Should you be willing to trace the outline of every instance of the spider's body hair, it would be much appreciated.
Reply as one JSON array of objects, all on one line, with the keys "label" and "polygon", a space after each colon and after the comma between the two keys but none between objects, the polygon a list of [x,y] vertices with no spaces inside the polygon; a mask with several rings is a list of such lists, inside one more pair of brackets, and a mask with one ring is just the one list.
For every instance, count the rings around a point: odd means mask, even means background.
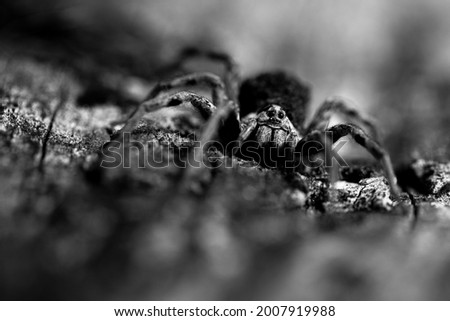
[{"label": "spider's body hair", "polygon": [[252,139],[256,141],[261,148],[267,145],[278,148],[283,148],[288,143],[292,146],[296,145],[300,139],[300,136],[295,127],[287,116],[282,119],[278,119],[277,117],[269,117],[267,111],[275,110],[277,112],[283,111],[282,107],[275,105],[269,105],[269,107],[257,114],[253,113],[246,117],[247,121],[244,122],[243,133],[240,137],[241,143]]},{"label": "spider's body hair", "polygon": [[238,157],[245,159],[252,160],[264,167],[271,168],[285,168],[287,159],[290,155],[289,148],[292,152],[301,138],[294,126],[280,105],[269,105],[257,114],[253,113],[247,116],[243,122],[241,135],[239,136],[240,148],[237,153]]},{"label": "spider's body hair", "polygon": [[[350,107],[347,102],[339,98],[333,98],[326,101],[320,106],[308,126],[305,126],[307,108],[310,98],[310,87],[293,75],[280,71],[267,72],[245,80],[240,87],[238,104],[235,100],[239,79],[235,65],[228,55],[194,50],[188,50],[183,54],[176,66],[180,65],[184,59],[199,56],[225,63],[226,69],[225,82],[219,77],[210,73],[195,73],[176,78],[159,84],[149,94],[148,99],[135,109],[124,126],[119,132],[119,136],[135,127],[139,119],[147,112],[188,102],[200,112],[207,122],[201,136],[202,144],[217,137],[223,146],[227,146],[225,152],[234,156],[255,161],[264,167],[277,168],[292,174],[290,162],[295,155],[294,166],[297,161],[302,162],[302,166],[295,166],[296,172],[310,166],[309,156],[319,153],[323,154],[331,182],[335,181],[336,177],[331,156],[333,144],[341,137],[350,136],[360,145],[366,149],[382,164],[393,195],[398,196],[400,192],[389,155],[378,141],[376,128],[372,122],[364,117],[356,110]],[[338,125],[328,128],[330,117],[337,113],[360,122],[371,129],[375,137],[370,137],[360,128],[350,123]],[[212,103],[192,93],[180,92],[171,96],[168,91],[193,86],[207,87],[211,89]],[[193,158],[200,159],[203,154],[193,151]],[[311,147],[303,153],[305,147],[319,146],[311,151]],[[236,152],[236,138],[239,145]]]},{"label": "spider's body hair", "polygon": [[293,75],[280,71],[273,71],[260,74],[254,77],[249,78],[242,83],[239,94],[239,101],[241,118],[253,112],[259,112],[268,106],[273,104],[282,106],[291,122],[298,128],[302,128],[306,117],[307,106],[310,100],[310,91],[309,86]]},{"label": "spider's body hair", "polygon": [[256,139],[261,146],[264,146],[268,144],[272,143],[276,146],[282,146],[285,144],[288,133],[288,131],[281,128],[273,128],[269,126],[265,125],[260,125],[256,130]]}]

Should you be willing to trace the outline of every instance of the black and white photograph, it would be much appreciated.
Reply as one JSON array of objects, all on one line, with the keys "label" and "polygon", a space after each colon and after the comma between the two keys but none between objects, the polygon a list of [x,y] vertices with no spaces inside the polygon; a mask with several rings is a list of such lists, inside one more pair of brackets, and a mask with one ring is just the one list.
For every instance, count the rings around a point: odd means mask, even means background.
[{"label": "black and white photograph", "polygon": [[[168,316],[154,313],[158,301],[291,301],[282,315],[281,305],[256,304],[250,314],[267,317],[339,316],[339,309],[326,301],[450,301],[450,5],[450,1],[326,0],[232,0],[228,1],[188,0],[11,0],[0,2],[0,297],[2,301],[147,301],[145,316]],[[307,307],[303,301],[317,302]]]}]

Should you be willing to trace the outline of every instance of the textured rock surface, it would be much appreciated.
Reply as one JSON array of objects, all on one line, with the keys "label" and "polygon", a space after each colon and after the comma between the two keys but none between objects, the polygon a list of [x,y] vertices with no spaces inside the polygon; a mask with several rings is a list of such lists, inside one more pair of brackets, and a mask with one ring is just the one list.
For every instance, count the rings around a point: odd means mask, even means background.
[{"label": "textured rock surface", "polygon": [[428,161],[421,159],[415,161],[411,164],[411,168],[413,172],[413,176],[418,182],[418,186],[421,186],[424,193],[425,194],[439,197],[441,201],[449,201],[444,197],[449,195],[450,189],[450,163],[439,163],[432,161]]}]

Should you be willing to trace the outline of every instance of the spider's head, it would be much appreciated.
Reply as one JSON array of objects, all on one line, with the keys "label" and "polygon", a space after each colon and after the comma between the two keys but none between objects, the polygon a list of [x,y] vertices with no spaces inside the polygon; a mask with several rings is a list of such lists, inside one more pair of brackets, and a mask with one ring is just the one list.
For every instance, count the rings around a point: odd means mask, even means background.
[{"label": "spider's head", "polygon": [[260,125],[265,125],[275,129],[282,128],[287,128],[289,120],[285,112],[281,106],[273,104],[269,105],[258,113],[257,120]]}]

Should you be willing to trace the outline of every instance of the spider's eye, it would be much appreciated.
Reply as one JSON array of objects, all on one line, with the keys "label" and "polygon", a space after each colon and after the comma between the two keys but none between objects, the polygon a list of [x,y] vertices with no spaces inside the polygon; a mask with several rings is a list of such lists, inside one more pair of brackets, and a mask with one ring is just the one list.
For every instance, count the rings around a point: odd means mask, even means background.
[{"label": "spider's eye", "polygon": [[282,119],[285,117],[285,112],[284,111],[280,111],[278,114],[278,116],[281,120]]},{"label": "spider's eye", "polygon": [[267,113],[268,117],[272,117],[275,116],[275,111],[273,110],[269,110]]}]

